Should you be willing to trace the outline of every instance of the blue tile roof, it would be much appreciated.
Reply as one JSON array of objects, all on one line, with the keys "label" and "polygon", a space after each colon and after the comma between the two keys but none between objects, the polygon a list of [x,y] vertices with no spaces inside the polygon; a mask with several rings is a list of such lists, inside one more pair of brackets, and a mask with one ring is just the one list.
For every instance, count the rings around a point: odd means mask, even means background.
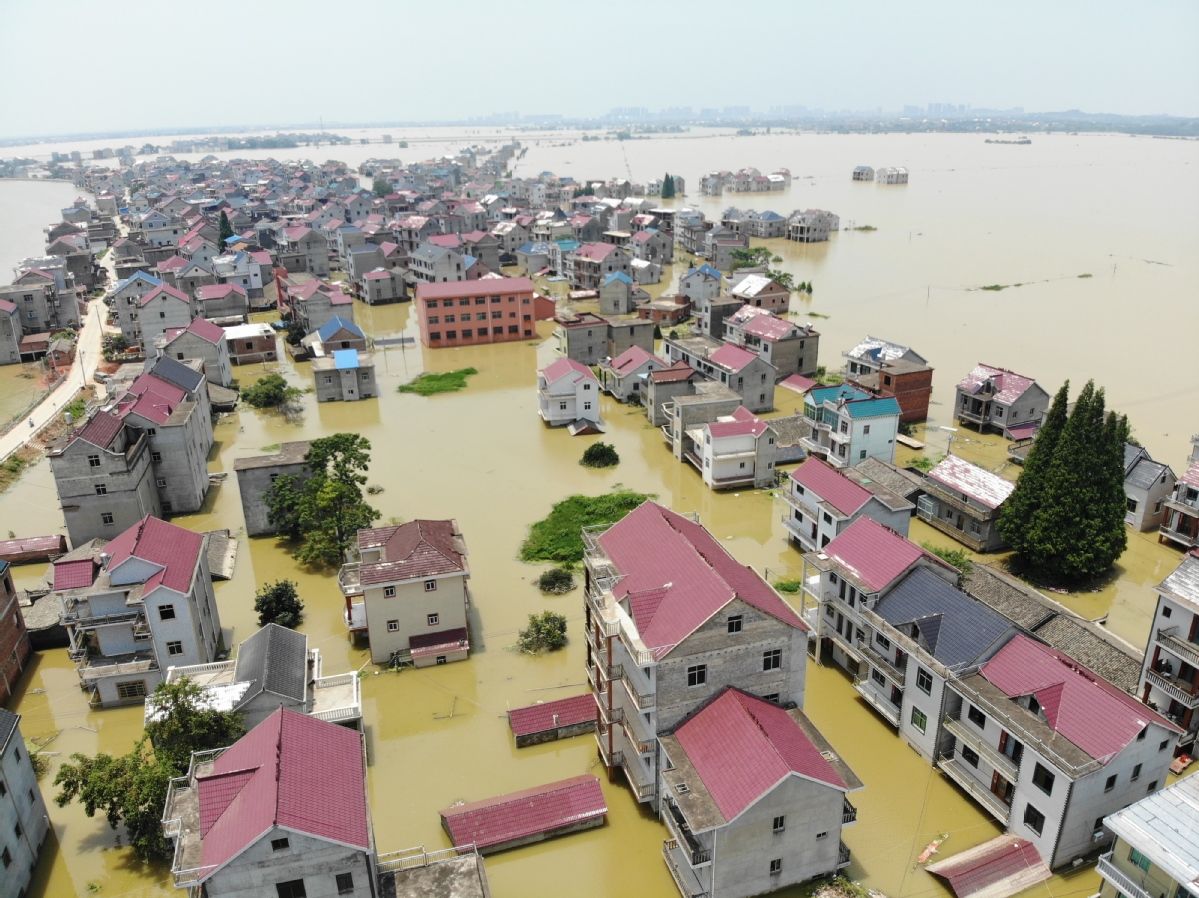
[{"label": "blue tile roof", "polygon": [[632,285],[633,281],[630,277],[622,272],[613,272],[604,279],[603,284],[606,285],[614,281],[618,281],[627,285]]},{"label": "blue tile roof", "polygon": [[683,276],[684,278],[689,277],[693,274],[698,273],[708,277],[720,280],[722,276],[720,271],[719,271],[709,264],[706,263],[696,268],[689,269]]},{"label": "blue tile roof", "polygon": [[119,282],[114,289],[114,292],[122,289],[126,286],[136,281],[143,281],[154,287],[161,286],[163,281],[141,270],[138,270],[128,277]]},{"label": "blue tile roof", "polygon": [[359,328],[351,321],[342,318],[338,316],[334,316],[318,329],[317,333],[322,341],[328,340],[341,329],[345,329],[355,336],[360,338],[364,336],[363,331]]},{"label": "blue tile roof", "polygon": [[833,386],[819,388],[809,391],[808,396],[817,406],[827,401],[837,401],[842,399],[851,400],[861,400],[871,398],[871,394],[848,384],[842,384]]},{"label": "blue tile roof", "polygon": [[896,399],[892,397],[884,397],[868,400],[854,401],[846,404],[845,411],[852,419],[881,417],[900,414],[900,407]]},{"label": "blue tile roof", "polygon": [[344,370],[357,369],[359,366],[359,358],[357,349],[344,349],[342,350],[337,350],[333,353],[333,357],[335,366],[338,370]]}]

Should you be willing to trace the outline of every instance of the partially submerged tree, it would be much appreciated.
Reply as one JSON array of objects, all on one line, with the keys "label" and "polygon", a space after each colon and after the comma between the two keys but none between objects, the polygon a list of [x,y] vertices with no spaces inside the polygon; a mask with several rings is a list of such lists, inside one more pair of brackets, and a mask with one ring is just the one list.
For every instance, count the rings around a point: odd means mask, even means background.
[{"label": "partially submerged tree", "polygon": [[281,374],[271,373],[265,375],[254,383],[242,389],[239,397],[253,408],[277,408],[294,403],[302,394],[301,390],[288,384]]},{"label": "partially submerged tree", "polygon": [[670,198],[674,198],[676,194],[676,188],[673,175],[667,173],[664,177],[661,190],[661,198],[665,199]]},{"label": "partially submerged tree", "polygon": [[566,643],[567,620],[564,615],[551,611],[545,611],[538,614],[530,614],[528,626],[519,632],[518,647],[524,653],[534,654],[543,651],[552,651],[562,648]]},{"label": "partially submerged tree", "polygon": [[599,468],[617,465],[620,460],[619,455],[612,444],[597,442],[587,447],[582,456],[580,464],[588,467]]},{"label": "partially submerged tree", "polygon": [[296,583],[288,578],[260,586],[256,593],[254,605],[260,627],[273,623],[294,630],[302,619],[304,604],[298,594]]},{"label": "partially submerged tree", "polygon": [[543,593],[559,595],[564,594],[574,588],[575,582],[573,573],[568,567],[558,566],[542,573],[538,579],[538,587]]},{"label": "partially submerged tree", "polygon": [[376,197],[383,198],[393,192],[392,184],[385,178],[381,176],[377,176],[373,178],[372,187],[372,191]]}]

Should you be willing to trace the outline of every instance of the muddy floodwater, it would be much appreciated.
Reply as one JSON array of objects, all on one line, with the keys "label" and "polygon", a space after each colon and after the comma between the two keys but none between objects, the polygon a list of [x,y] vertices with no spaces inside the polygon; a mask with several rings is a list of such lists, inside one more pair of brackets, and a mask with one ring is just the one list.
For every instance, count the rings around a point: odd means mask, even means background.
[{"label": "muddy floodwater", "polygon": [[[1189,434],[1199,428],[1199,377],[1177,334],[1194,315],[1199,186],[1195,143],[1124,137],[1035,136],[1032,146],[985,145],[981,136],[778,136],[709,138],[532,145],[517,174],[550,169],[583,177],[683,175],[693,190],[706,169],[788,166],[797,178],[788,193],[707,198],[701,205],[712,217],[728,204],[762,209],[827,208],[874,231],[844,231],[818,247],[770,241],[795,279],[814,282],[813,300],[794,305],[822,331],[821,362],[833,369],[841,351],[868,333],[910,343],[937,367],[932,421],[923,435],[933,455],[947,448],[1009,476],[1001,441],[947,430],[953,383],[979,359],[1030,373],[1052,390],[1064,379],[1098,378],[1156,458],[1181,468]],[[254,632],[253,592],[265,580],[294,578],[307,605],[302,629],[325,656],[326,673],[362,669],[372,817],[379,850],[448,845],[436,811],[452,804],[599,769],[593,739],[582,737],[516,751],[505,720],[506,709],[585,690],[582,592],[544,598],[532,583],[545,566],[522,564],[516,554],[526,529],[564,495],[625,487],[653,494],[676,510],[694,511],[733,555],[774,580],[799,575],[801,556],[784,540],[782,499],[771,490],[713,494],[690,467],[676,462],[639,409],[604,401],[607,435],[623,461],[601,472],[577,464],[588,439],[545,428],[536,416],[535,368],[548,358],[550,325],[542,322],[536,342],[426,352],[417,343],[376,353],[381,399],[317,405],[309,394],[295,420],[244,409],[218,420],[210,470],[231,475],[212,491],[203,513],[173,519],[193,529],[243,528],[233,460],[283,443],[348,430],[366,435],[374,446],[369,482],[383,488],[370,499],[386,521],[456,517],[469,547],[474,601],[470,661],[418,671],[382,672],[346,636],[334,572],[301,571],[274,540],[240,538],[236,575],[215,588],[229,646]],[[810,663],[805,709],[867,786],[853,797],[860,818],[843,836],[854,855],[849,875],[894,897],[948,894],[914,860],[930,839],[949,834],[942,852],[956,852],[998,834],[997,824],[914,753],[857,696],[844,674]],[[611,815],[605,828],[489,857],[487,871],[497,896],[670,896],[677,893],[659,853],[665,830],[618,782],[605,785]],[[49,738],[53,766],[41,786],[51,796],[53,769],[70,752],[124,752],[141,733],[142,709],[91,712],[64,650],[37,655],[14,702],[27,738]],[[139,866],[103,821],[51,805],[54,829],[32,894],[124,896],[172,895],[165,869]],[[1179,559],[1148,535],[1132,534],[1116,580],[1098,592],[1056,596],[1087,618],[1107,616],[1113,633],[1143,647],[1157,584]],[[0,532],[48,533],[63,529],[49,467],[42,461],[0,498]],[[547,607],[568,615],[571,640],[564,651],[535,659],[514,652],[515,635],[529,613]],[[426,398],[394,391],[420,372],[477,367],[466,391]],[[409,306],[358,306],[356,320],[374,337],[417,335]],[[908,165],[913,177],[907,188],[850,183],[849,170],[857,163]],[[1029,893],[1064,898],[1097,892],[1097,876],[1089,871],[1052,879]],[[275,369],[301,388],[311,384],[308,364],[237,368],[242,384]],[[426,150],[370,146],[349,149],[421,159]],[[18,586],[43,577],[43,565],[16,568]],[[913,521],[912,538],[947,544],[946,538]],[[799,398],[780,389],[777,412],[793,412]],[[316,155],[360,160],[337,147]],[[0,390],[18,383],[0,369]]]}]

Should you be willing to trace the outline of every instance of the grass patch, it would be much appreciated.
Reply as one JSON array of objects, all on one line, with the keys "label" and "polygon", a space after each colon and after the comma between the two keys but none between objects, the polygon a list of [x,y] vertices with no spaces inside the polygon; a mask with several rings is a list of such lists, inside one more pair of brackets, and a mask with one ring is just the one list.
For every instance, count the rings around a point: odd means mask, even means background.
[{"label": "grass patch", "polygon": [[1007,285],[993,284],[985,285],[980,288],[981,290],[986,291],[997,292],[1006,289]]},{"label": "grass patch", "polygon": [[854,231],[863,232],[873,232],[877,230],[877,227],[868,224],[866,225],[862,225],[851,228],[850,230]]},{"label": "grass patch", "polygon": [[1080,279],[1086,279],[1091,278],[1094,276],[1090,273],[1082,273],[1077,276]]},{"label": "grass patch", "polygon": [[774,582],[774,587],[778,592],[788,594],[797,594],[802,587],[802,581],[799,579],[782,579]]},{"label": "grass patch", "polygon": [[622,490],[601,496],[590,497],[581,495],[573,495],[555,504],[547,517],[533,524],[520,550],[520,559],[526,562],[578,563],[583,559],[584,547],[581,531],[583,527],[611,525],[652,496],[626,490]]},{"label": "grass patch", "polygon": [[477,369],[470,367],[448,372],[422,374],[412,381],[397,388],[398,392],[405,393],[413,393],[423,396],[429,396],[442,393],[460,391],[466,387],[468,378],[478,373]]},{"label": "grass patch", "polygon": [[82,397],[78,397],[64,408],[64,412],[71,415],[73,421],[79,421],[83,416],[86,409],[86,402]]},{"label": "grass patch", "polygon": [[929,542],[923,542],[923,547],[928,551],[959,570],[964,575],[968,575],[972,568],[972,559],[964,549],[948,549],[940,547]]},{"label": "grass patch", "polygon": [[25,470],[39,454],[37,450],[29,446],[24,446],[11,455],[0,464],[0,492],[6,490],[14,484]]}]

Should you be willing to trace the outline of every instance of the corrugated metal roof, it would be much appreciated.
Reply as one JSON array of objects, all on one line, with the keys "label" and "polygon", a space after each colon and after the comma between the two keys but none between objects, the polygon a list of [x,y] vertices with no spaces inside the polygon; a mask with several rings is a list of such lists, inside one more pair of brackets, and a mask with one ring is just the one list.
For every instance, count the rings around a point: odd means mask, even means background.
[{"label": "corrugated metal roof", "polygon": [[[1166,577],[1158,587],[1159,592],[1167,593],[1170,597],[1190,605],[1194,611],[1199,612],[1199,549],[1193,549],[1182,558],[1173,572]],[[1199,463],[1195,467],[1199,468]]]},{"label": "corrugated metal roof", "polygon": [[185,595],[189,592],[202,552],[204,541],[202,535],[151,516],[147,516],[109,542],[105,550],[111,555],[108,568],[111,572],[133,556],[162,569],[146,581],[147,591],[160,584]]},{"label": "corrugated metal roof", "polygon": [[455,845],[473,844],[482,849],[557,830],[607,815],[607,807],[598,778],[590,774],[575,777],[477,802],[460,804],[440,811],[442,822]]},{"label": "corrugated metal roof", "polygon": [[1005,835],[1000,836],[939,862],[926,866],[927,871],[947,880],[957,898],[1007,898],[1051,877],[1051,872],[1032,843],[1024,839]]},{"label": "corrugated metal roof", "polygon": [[1172,879],[1194,894],[1199,886],[1199,775],[1192,775],[1107,817],[1104,822],[1105,826],[1148,858],[1153,866],[1161,869]]},{"label": "corrugated metal roof", "polygon": [[792,481],[814,494],[816,501],[825,501],[844,516],[851,516],[859,510],[871,499],[871,492],[849,479],[821,459],[811,455],[790,474]]},{"label": "corrugated metal roof", "polygon": [[508,718],[511,729],[516,736],[522,736],[557,728],[596,720],[598,712],[594,695],[590,693],[509,710]]},{"label": "corrugated metal roof", "polygon": [[1009,497],[1015,488],[1015,484],[957,456],[948,455],[928,473],[927,477],[951,489],[964,494],[990,509],[996,509]]},{"label": "corrugated metal roof", "polygon": [[878,592],[894,581],[922,557],[932,557],[920,547],[869,517],[860,517],[825,546],[821,553],[835,559],[855,576],[870,592]]}]

